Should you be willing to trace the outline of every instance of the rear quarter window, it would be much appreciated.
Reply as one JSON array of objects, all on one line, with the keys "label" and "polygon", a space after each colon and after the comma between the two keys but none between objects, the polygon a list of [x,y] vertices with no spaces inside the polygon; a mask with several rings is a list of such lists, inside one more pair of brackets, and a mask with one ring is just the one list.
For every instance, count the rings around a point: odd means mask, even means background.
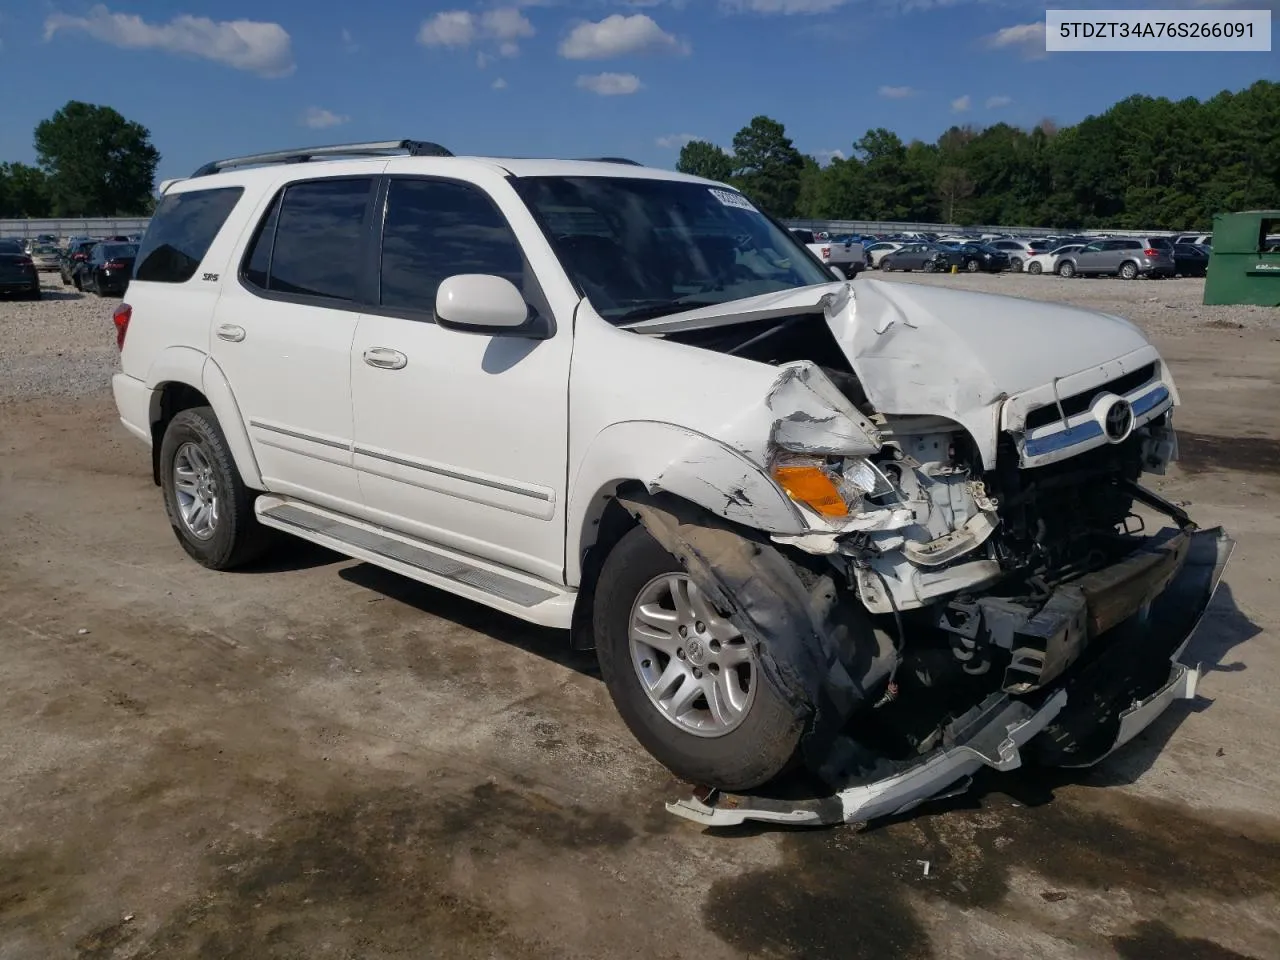
[{"label": "rear quarter window", "polygon": [[215,238],[243,193],[241,187],[227,187],[170,194],[163,198],[151,220],[139,250],[134,280],[163,283],[184,283],[193,276]]}]

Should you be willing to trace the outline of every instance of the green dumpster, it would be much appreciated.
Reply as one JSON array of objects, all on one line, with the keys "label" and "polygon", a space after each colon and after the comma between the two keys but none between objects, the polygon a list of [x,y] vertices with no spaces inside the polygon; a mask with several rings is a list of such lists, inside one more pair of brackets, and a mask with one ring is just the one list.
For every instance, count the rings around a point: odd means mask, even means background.
[{"label": "green dumpster", "polygon": [[1267,306],[1280,306],[1280,209],[1217,215],[1214,220],[1212,253],[1208,267],[1203,304],[1253,304]]}]

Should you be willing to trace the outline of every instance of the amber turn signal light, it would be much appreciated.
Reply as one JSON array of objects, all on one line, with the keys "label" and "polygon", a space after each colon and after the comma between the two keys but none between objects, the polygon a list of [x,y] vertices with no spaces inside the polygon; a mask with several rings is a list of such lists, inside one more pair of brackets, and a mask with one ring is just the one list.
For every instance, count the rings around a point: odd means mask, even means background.
[{"label": "amber turn signal light", "polygon": [[818,466],[781,464],[772,468],[773,477],[792,500],[809,507],[820,515],[828,517],[848,517],[848,507],[831,478]]}]

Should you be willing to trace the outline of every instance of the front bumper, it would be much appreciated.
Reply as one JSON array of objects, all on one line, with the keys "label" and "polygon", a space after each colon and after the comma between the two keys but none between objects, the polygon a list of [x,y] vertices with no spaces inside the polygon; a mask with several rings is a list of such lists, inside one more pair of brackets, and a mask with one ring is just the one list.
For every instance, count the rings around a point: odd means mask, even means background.
[{"label": "front bumper", "polygon": [[1176,700],[1194,698],[1200,671],[1179,661],[1210,602],[1235,544],[1221,528],[1189,534],[1183,563],[1157,596],[1110,630],[1101,650],[1068,670],[1059,681],[1024,698],[998,692],[947,727],[940,746],[894,774],[877,781],[850,786],[829,797],[792,802],[709,791],[666,805],[670,812],[708,826],[733,826],[749,820],[796,825],[817,825],[863,821],[903,813],[924,801],[964,790],[971,776],[985,766],[1004,772],[1021,766],[1023,749],[1042,765],[1079,767],[1093,765],[1135,737]]}]

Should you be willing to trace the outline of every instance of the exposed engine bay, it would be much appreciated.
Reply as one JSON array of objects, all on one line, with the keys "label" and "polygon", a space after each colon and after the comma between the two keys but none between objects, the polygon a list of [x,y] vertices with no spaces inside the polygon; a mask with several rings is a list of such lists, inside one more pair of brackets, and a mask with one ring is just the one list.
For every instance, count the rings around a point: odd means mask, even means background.
[{"label": "exposed engine bay", "polygon": [[[766,608],[789,590],[796,611],[807,604],[822,677],[781,677],[818,718],[803,744],[809,765],[835,788],[871,792],[838,816],[894,811],[893,797],[916,803],[946,784],[919,780],[919,769],[968,742],[1000,735],[967,758],[979,765],[1017,764],[1019,742],[1008,741],[1014,726],[1055,762],[1094,762],[1114,747],[1123,708],[1186,683],[1184,670],[1169,668],[1216,585],[1231,544],[1221,531],[1198,535],[1187,513],[1138,484],[1143,472],[1162,473],[1176,452],[1171,413],[1177,395],[1150,347],[1121,364],[1100,363],[1086,378],[1053,376],[1047,386],[1031,381],[1016,395],[983,397],[953,416],[938,412],[938,403],[882,408],[887,392],[869,382],[839,331],[844,304],[838,294],[824,309],[730,324],[669,326],[660,335],[687,344],[784,368],[802,380],[806,362],[840,393],[879,448],[841,456],[829,441],[804,444],[805,424],[839,418],[792,414],[775,423],[770,469],[789,496],[826,522],[829,532],[769,537],[789,571],[763,592],[755,582],[769,576],[735,564],[727,529],[708,537],[692,528],[715,520],[680,515],[680,508],[662,502],[630,504],[635,515],[730,609],[754,624],[764,643],[786,651],[785,662],[814,663],[778,627],[794,630],[795,615],[776,620]],[[1171,583],[1192,569],[1203,602],[1135,660],[1120,649],[1151,622]],[[1086,714],[1062,692],[1106,658],[1129,658],[1122,693]],[[854,641],[861,631],[833,607],[865,609],[876,641]],[[891,302],[881,334],[906,314],[901,303]],[[675,811],[710,823],[705,802]],[[1142,515],[1172,520],[1173,526],[1151,534]],[[876,785],[910,783],[887,800]]]}]

